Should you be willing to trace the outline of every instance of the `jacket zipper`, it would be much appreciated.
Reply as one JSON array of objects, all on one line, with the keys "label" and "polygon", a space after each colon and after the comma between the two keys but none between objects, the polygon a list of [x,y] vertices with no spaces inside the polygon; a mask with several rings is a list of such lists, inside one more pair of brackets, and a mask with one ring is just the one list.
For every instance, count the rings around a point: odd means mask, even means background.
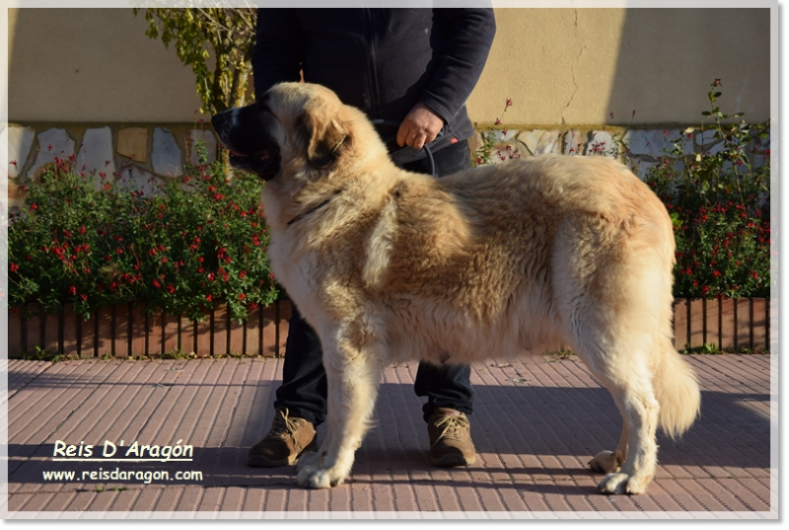
[{"label": "jacket zipper", "polygon": [[370,8],[363,8],[363,13],[365,24],[365,39],[368,44],[369,50],[367,57],[368,88],[370,96],[371,116],[376,117],[380,117],[380,96],[378,88],[378,78],[377,74],[375,44],[373,38],[373,27],[372,14]]}]

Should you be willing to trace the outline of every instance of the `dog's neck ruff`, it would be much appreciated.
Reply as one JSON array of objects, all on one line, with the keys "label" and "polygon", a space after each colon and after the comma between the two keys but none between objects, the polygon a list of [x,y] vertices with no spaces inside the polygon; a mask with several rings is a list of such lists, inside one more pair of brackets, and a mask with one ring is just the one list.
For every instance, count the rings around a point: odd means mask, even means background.
[{"label": "dog's neck ruff", "polygon": [[316,211],[325,206],[336,196],[344,190],[340,189],[334,192],[331,196],[321,203],[292,219],[286,223],[288,227],[289,226],[299,221],[310,214]]}]

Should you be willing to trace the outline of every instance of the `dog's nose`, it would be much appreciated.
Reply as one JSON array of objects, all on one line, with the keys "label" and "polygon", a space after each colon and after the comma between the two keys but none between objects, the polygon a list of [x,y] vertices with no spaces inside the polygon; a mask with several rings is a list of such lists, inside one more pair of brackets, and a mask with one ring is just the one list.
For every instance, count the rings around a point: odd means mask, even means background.
[{"label": "dog's nose", "polygon": [[233,130],[239,126],[239,108],[233,108],[221,112],[213,116],[211,120],[215,130],[222,140],[227,141]]}]

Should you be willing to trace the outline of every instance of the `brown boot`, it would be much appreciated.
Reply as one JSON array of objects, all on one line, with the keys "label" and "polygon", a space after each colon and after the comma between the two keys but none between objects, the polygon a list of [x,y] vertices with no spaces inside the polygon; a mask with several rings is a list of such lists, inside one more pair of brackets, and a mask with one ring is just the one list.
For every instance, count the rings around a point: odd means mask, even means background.
[{"label": "brown boot", "polygon": [[432,465],[439,467],[448,467],[474,465],[476,459],[475,449],[470,434],[470,425],[467,416],[463,413],[453,409],[445,408],[436,408],[430,418],[428,424],[428,431],[430,442],[430,461]]},{"label": "brown boot", "polygon": [[303,452],[316,451],[317,447],[316,431],[312,423],[303,418],[289,417],[288,408],[276,408],[275,416],[271,429],[261,442],[251,448],[248,455],[247,466],[254,467],[279,467],[293,464]]}]

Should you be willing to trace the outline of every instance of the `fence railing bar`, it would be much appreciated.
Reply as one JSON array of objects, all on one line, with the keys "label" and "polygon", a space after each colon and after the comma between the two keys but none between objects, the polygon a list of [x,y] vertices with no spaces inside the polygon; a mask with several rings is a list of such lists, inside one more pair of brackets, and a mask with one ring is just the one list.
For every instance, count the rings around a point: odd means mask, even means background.
[{"label": "fence railing bar", "polygon": [[738,307],[741,304],[738,304],[736,298],[733,303],[734,309],[734,329],[732,330],[734,334],[732,338],[734,342],[734,349],[739,348],[739,323],[737,319]]},{"label": "fence railing bar", "polygon": [[749,327],[748,325],[749,331],[749,347],[754,350],[754,301],[751,297],[749,300],[748,298],[749,310]]},{"label": "fence railing bar", "polygon": [[717,316],[718,322],[718,345],[717,343],[718,348],[723,349],[723,305],[722,300],[719,300],[718,305],[718,312]]},{"label": "fence railing bar", "polygon": [[702,299],[702,345],[707,344],[707,299]]},{"label": "fence railing bar", "polygon": [[770,337],[770,300],[768,297],[765,301],[765,349],[770,349],[771,344]]}]

